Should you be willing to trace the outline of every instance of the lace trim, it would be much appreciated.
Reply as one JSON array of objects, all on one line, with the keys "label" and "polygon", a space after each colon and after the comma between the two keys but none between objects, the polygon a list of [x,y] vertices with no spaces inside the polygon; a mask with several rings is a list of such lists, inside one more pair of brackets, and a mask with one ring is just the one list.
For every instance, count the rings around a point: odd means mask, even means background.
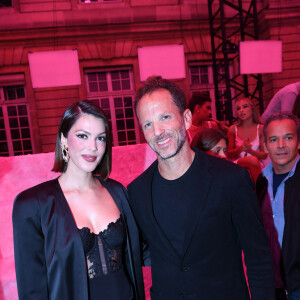
[{"label": "lace trim", "polygon": [[107,275],[110,273],[120,270],[122,266],[122,252],[125,241],[125,228],[124,223],[121,217],[114,222],[110,222],[105,229],[96,234],[90,231],[89,227],[84,227],[79,230],[81,237],[86,257],[88,273],[89,278],[94,278],[103,275]]},{"label": "lace trim", "polygon": [[109,231],[109,228],[114,225],[121,223],[122,219],[121,221],[121,216],[115,221],[113,221],[108,224],[106,228],[101,231],[97,234],[93,232],[91,232],[90,228],[86,227],[78,228],[79,231],[83,231],[87,232],[91,234],[97,235],[104,234],[108,231]]}]

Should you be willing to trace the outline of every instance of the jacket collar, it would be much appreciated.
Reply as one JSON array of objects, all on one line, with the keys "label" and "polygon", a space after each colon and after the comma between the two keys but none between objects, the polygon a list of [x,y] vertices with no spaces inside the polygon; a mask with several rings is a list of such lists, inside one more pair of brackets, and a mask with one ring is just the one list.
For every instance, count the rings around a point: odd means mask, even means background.
[{"label": "jacket collar", "polygon": [[145,206],[145,210],[148,214],[147,221],[152,228],[153,237],[160,243],[162,243],[165,247],[169,248],[169,252],[173,259],[179,263],[187,257],[189,252],[189,248],[195,231],[198,224],[202,222],[201,215],[203,211],[203,208],[208,198],[209,192],[211,188],[212,178],[212,174],[210,173],[211,163],[206,154],[194,148],[195,156],[197,167],[199,169],[200,177],[199,187],[201,187],[198,199],[192,204],[190,217],[187,226],[190,230],[186,232],[183,250],[183,256],[179,256],[162,230],[154,215],[152,197],[152,185],[154,172],[158,166],[157,160],[143,173],[139,179],[143,185],[142,189],[143,197],[143,203]]}]

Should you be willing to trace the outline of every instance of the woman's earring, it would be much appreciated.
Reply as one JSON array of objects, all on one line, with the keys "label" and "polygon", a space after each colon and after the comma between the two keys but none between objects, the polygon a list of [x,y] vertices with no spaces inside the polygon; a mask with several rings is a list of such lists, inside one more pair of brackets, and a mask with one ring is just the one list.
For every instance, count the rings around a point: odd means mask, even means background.
[{"label": "woman's earring", "polygon": [[62,157],[65,162],[68,163],[70,157],[69,155],[68,148],[64,145],[61,144]]}]

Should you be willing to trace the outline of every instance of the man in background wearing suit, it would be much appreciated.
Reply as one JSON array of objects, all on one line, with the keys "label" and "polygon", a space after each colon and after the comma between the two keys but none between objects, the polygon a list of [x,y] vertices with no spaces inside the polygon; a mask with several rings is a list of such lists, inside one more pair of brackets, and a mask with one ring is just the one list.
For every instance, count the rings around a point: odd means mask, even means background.
[{"label": "man in background wearing suit", "polygon": [[242,250],[244,254],[250,290],[252,300],[274,300],[274,280],[271,257],[265,232],[263,228],[258,202],[248,173],[242,168],[228,161],[211,156],[190,148],[187,137],[187,130],[192,124],[191,112],[186,107],[185,97],[182,91],[173,83],[160,77],[151,77],[136,94],[136,114],[147,142],[157,155],[157,160],[143,173],[128,186],[131,207],[150,252],[152,277],[152,286],[150,291],[152,300],[181,299],[218,300],[246,300],[250,298],[243,269]]}]

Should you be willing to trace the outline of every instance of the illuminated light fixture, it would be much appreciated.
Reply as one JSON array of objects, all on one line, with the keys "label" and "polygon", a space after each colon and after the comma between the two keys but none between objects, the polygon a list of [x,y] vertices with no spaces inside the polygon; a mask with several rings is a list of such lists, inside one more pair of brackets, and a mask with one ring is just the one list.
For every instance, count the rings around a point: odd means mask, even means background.
[{"label": "illuminated light fixture", "polygon": [[276,40],[256,40],[254,41],[240,41],[239,46],[240,68],[240,74],[252,74],[273,73],[277,73],[282,72],[282,41]]},{"label": "illuminated light fixture", "polygon": [[140,80],[144,81],[150,76],[155,76],[153,75],[161,76],[166,79],[177,79],[186,77],[185,67],[184,46],[182,45],[163,45],[159,46],[154,46],[138,47],[138,57],[140,76]]},{"label": "illuminated light fixture", "polygon": [[28,53],[29,64],[33,88],[41,88],[54,87],[76,85],[80,85],[81,83],[78,54],[77,50],[62,50],[58,51],[51,51]]}]

